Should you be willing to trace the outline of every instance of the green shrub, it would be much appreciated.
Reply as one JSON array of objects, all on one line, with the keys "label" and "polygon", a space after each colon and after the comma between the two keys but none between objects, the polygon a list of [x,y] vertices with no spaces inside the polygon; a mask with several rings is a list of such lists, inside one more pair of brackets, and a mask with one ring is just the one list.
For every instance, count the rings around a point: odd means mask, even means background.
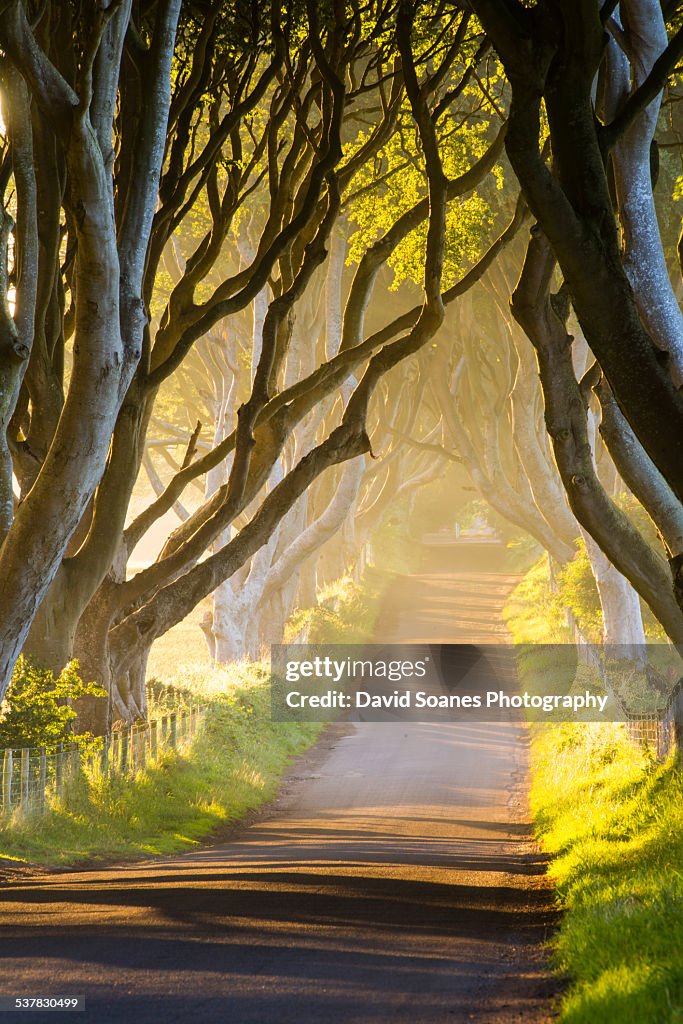
[{"label": "green shrub", "polygon": [[[577,541],[577,552],[573,559],[557,570],[552,579],[547,555],[543,555],[532,567],[509,597],[504,613],[505,618],[517,643],[563,643],[571,641],[572,636],[568,628],[566,612],[570,612],[589,641],[600,644],[602,637],[602,613],[598,593],[584,540]],[[647,605],[641,601],[644,629],[647,640],[652,643],[666,642],[666,635]]]},{"label": "green shrub", "polygon": [[[560,606],[571,611],[587,638],[593,642],[600,643],[602,635],[602,614],[598,593],[584,541],[580,539],[577,543],[577,553],[573,560],[565,565],[558,574],[556,599]],[[666,557],[666,553],[654,524],[638,501],[631,494],[623,493],[616,496],[615,501],[649,545]],[[666,642],[666,634],[646,603],[641,601],[643,624],[647,640],[654,642]]]},{"label": "green shrub", "polygon": [[[200,688],[201,670],[190,680],[198,686],[196,699],[209,704],[204,725],[190,748],[166,754],[133,776],[112,773],[105,775],[85,763],[79,777],[61,798],[50,797],[47,814],[13,819],[0,824],[0,857],[51,865],[67,865],[87,861],[165,854],[194,847],[216,830],[236,821],[274,796],[282,774],[293,757],[312,744],[323,727],[318,723],[274,722],[271,717],[268,665],[246,663],[209,670],[205,685]],[[188,679],[173,680],[180,690]]]},{"label": "green shrub", "polygon": [[284,643],[367,643],[371,638],[379,609],[380,601],[392,575],[373,569],[367,569],[361,583],[357,583],[349,576],[341,578],[319,593],[317,605],[311,608],[299,610],[291,618],[286,628]]},{"label": "green shrub", "polygon": [[586,637],[594,643],[599,643],[602,635],[602,613],[598,591],[584,540],[582,538],[577,544],[577,552],[574,558],[558,572],[556,581],[557,591],[553,598],[560,608],[568,609],[574,616]]},{"label": "green shrub", "polygon": [[30,659],[21,656],[18,661],[0,713],[0,748],[9,748],[51,746],[64,742],[73,742],[87,737],[74,735],[73,723],[77,716],[71,702],[86,696],[106,697],[106,692],[95,683],[84,683],[78,675],[78,662],[74,660],[68,663],[56,678],[51,671],[40,668]]}]

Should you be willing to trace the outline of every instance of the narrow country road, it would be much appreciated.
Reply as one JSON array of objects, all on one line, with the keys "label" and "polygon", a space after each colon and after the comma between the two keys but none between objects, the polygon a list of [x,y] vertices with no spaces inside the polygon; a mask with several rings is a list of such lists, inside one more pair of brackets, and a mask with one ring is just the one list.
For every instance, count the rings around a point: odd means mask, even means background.
[{"label": "narrow country road", "polygon": [[[372,1024],[386,1021],[419,1024],[472,1021],[484,1024],[540,1024],[551,1019],[552,984],[545,977],[542,950],[552,915],[541,862],[530,840],[525,795],[526,736],[522,728],[512,725],[363,723],[333,727],[315,750],[297,763],[271,813],[226,843],[193,854],[94,871],[27,876],[3,887],[0,949],[4,962],[2,994],[85,994],[88,1010],[77,1018],[103,1024],[178,1022],[253,1024]],[[434,573],[408,577],[392,588],[378,623],[377,640],[493,642],[506,639],[498,612],[514,578],[494,574]],[[45,1014],[25,1013],[23,1019],[45,1021]]]}]

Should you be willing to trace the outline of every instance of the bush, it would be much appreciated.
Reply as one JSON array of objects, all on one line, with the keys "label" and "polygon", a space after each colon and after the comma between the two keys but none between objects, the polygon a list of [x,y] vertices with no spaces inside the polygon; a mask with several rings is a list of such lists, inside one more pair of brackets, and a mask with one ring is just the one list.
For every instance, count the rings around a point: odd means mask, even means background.
[{"label": "bush", "polygon": [[602,635],[602,613],[598,591],[584,540],[582,538],[577,544],[577,555],[559,571],[556,582],[558,589],[555,599],[560,608],[566,608],[571,612],[587,638],[594,643],[600,643]]},{"label": "bush", "polygon": [[381,598],[392,576],[373,568],[367,570],[361,583],[357,583],[349,576],[341,578],[320,592],[316,606],[295,612],[286,627],[284,643],[361,643],[370,641],[379,610]]},{"label": "bush", "polygon": [[[584,540],[577,541],[577,552],[574,558],[559,569],[552,580],[547,555],[543,555],[528,572],[508,600],[504,615],[516,642],[521,643],[560,643],[571,642],[572,636],[568,628],[566,612],[570,612],[588,640],[594,643],[602,643],[602,613],[598,592]],[[645,637],[652,644],[666,642],[666,634],[647,605],[641,601]]]},{"label": "bush", "polygon": [[63,742],[74,742],[88,737],[73,734],[73,723],[78,715],[70,703],[85,696],[106,697],[106,691],[94,683],[84,683],[78,675],[78,662],[74,660],[68,663],[57,677],[50,671],[41,668],[28,658],[22,657],[17,662],[0,714],[0,748],[53,746]]},{"label": "bush", "polygon": [[[577,544],[577,553],[574,559],[562,568],[557,577],[558,592],[557,600],[561,606],[570,610],[588,639],[600,643],[602,634],[602,613],[597,590],[584,540],[580,539]],[[616,496],[615,501],[648,544],[666,558],[666,552],[651,520],[643,508],[633,496],[624,492]],[[666,642],[666,633],[645,602],[641,601],[643,624],[647,639],[651,642]]]}]

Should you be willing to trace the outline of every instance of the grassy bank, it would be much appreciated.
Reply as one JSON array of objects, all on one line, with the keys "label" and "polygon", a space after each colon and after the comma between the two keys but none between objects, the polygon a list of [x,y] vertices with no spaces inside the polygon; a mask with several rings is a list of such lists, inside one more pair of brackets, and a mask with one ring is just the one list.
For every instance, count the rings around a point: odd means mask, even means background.
[{"label": "grassy bank", "polygon": [[[84,861],[132,858],[187,849],[271,799],[290,760],[314,741],[324,726],[317,723],[271,722],[268,665],[264,662],[246,663],[217,668],[193,657],[195,650],[184,635],[180,642],[173,636],[156,652],[155,677],[148,682],[149,718],[199,702],[210,704],[205,729],[188,752],[169,754],[133,778],[84,774],[70,788],[66,799],[52,799],[47,813],[24,819],[16,817],[0,828],[0,858],[50,865],[69,865]],[[288,628],[287,641],[330,643],[358,642],[370,637],[389,575],[370,569],[361,585],[343,577],[320,595],[318,606],[295,614]]]},{"label": "grassy bank", "polygon": [[542,847],[552,856],[550,870],[565,912],[554,944],[556,964],[571,982],[562,1004],[562,1024],[665,1024],[683,1019],[683,777],[673,762],[656,765],[645,751],[635,751],[619,725],[564,725],[537,729],[533,741],[532,810]]},{"label": "grassy bank", "polygon": [[[611,724],[565,724],[532,728],[532,811],[541,845],[551,856],[550,869],[564,912],[561,926],[553,943],[556,968],[569,980],[561,1005],[561,1024],[672,1024],[683,1021],[683,778],[677,763],[656,764],[646,750],[636,749],[628,740],[623,726]],[[539,562],[512,596],[506,618],[516,640],[527,642],[561,642],[562,622],[557,613],[557,595],[550,595],[547,570]]]},{"label": "grassy bank", "polygon": [[74,785],[65,801],[53,801],[47,815],[15,821],[0,831],[0,857],[35,863],[64,866],[84,860],[140,857],[190,848],[213,832],[263,804],[274,795],[280,778],[290,759],[313,742],[322,727],[314,723],[273,723],[270,719],[270,697],[266,667],[258,663],[221,669],[203,669],[200,677],[191,681],[194,694],[209,700],[210,708],[205,728],[186,755],[170,754],[132,779],[121,777],[83,777]]}]

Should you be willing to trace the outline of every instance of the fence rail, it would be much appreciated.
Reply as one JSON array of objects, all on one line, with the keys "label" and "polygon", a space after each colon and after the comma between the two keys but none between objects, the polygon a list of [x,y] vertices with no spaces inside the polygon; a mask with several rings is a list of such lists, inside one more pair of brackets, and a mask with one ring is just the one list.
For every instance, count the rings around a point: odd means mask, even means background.
[{"label": "fence rail", "polygon": [[8,749],[0,752],[0,818],[45,812],[54,797],[64,797],[79,774],[134,776],[148,765],[154,764],[167,752],[184,750],[193,742],[205,721],[208,705],[200,705],[114,731],[105,738],[99,748],[83,748],[75,744],[60,744],[55,747]]}]

